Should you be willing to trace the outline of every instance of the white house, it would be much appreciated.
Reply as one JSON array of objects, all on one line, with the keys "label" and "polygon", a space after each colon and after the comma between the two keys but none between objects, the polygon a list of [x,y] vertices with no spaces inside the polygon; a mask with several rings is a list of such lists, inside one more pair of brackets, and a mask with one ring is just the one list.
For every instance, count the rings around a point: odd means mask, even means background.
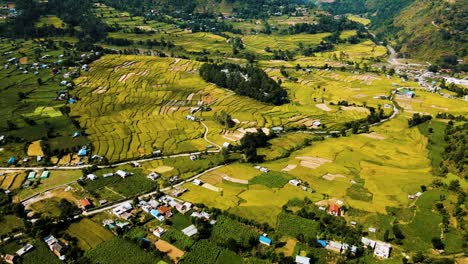
[{"label": "white house", "polygon": [[158,173],[152,172],[149,174],[148,174],[147,178],[153,180],[153,181],[157,180],[160,176]]},{"label": "white house", "polygon": [[202,180],[196,179],[195,180],[194,179],[192,183],[198,186],[199,186],[203,185],[203,182],[201,181]]},{"label": "white house", "polygon": [[159,226],[153,231],[153,233],[154,235],[160,238],[165,232],[166,234],[166,230]]},{"label": "white house", "polygon": [[310,258],[302,256],[297,255],[295,259],[295,262],[298,264],[310,264]]},{"label": "white house", "polygon": [[198,233],[198,231],[196,227],[194,226],[196,225],[191,225],[181,231],[186,235],[190,237]]},{"label": "white house", "polygon": [[93,181],[97,179],[97,176],[94,174],[89,174],[85,177],[88,179]]},{"label": "white house", "polygon": [[301,182],[302,181],[295,179],[293,179],[289,181],[289,185],[290,184],[294,186],[299,186]]},{"label": "white house", "polygon": [[389,258],[391,249],[391,245],[383,242],[378,241],[375,246],[374,253],[375,256],[385,258],[385,259]]},{"label": "white house", "polygon": [[129,176],[130,174],[122,170],[117,170],[115,174],[123,178],[125,178]]}]

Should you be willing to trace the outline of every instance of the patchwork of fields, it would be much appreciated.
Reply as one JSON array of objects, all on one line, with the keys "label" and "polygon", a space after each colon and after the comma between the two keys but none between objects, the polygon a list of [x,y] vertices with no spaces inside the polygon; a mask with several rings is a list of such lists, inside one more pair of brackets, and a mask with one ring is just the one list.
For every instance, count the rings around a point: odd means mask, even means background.
[{"label": "patchwork of fields", "polygon": [[111,161],[128,159],[150,154],[158,148],[165,153],[185,152],[194,151],[206,148],[206,143],[201,138],[204,130],[198,123],[186,120],[186,116],[190,114],[190,109],[196,107],[199,101],[208,102],[210,98],[207,91],[213,90],[212,86],[204,83],[197,73],[197,63],[179,59],[155,59],[150,57],[118,56],[108,56],[94,63],[88,74],[76,80],[78,87],[77,94],[82,100],[72,106],[72,113],[78,117],[95,147],[95,152],[106,157]]}]

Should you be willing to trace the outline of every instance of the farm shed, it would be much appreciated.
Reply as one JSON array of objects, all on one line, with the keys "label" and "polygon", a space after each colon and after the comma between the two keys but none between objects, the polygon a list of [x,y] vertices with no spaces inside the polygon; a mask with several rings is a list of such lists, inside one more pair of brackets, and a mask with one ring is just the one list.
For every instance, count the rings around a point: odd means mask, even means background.
[{"label": "farm shed", "polygon": [[50,173],[51,172],[44,170],[46,171],[43,171],[40,177],[41,179],[45,179],[49,177]]},{"label": "farm shed", "polygon": [[79,150],[77,155],[80,157],[86,156],[87,154],[87,150],[85,149],[81,149]]},{"label": "farm shed", "polygon": [[268,238],[265,234],[263,236],[262,234],[259,238],[259,242],[266,245],[270,246],[272,243],[272,239]]},{"label": "farm shed", "polygon": [[30,171],[32,172],[29,172],[27,179],[30,180],[35,179],[36,175],[36,172],[34,171]]},{"label": "farm shed", "polygon": [[8,160],[8,164],[11,165],[15,163],[16,159],[14,157],[10,157]]},{"label": "farm shed", "polygon": [[115,174],[123,178],[127,178],[125,177],[129,176],[129,173],[126,172],[122,170],[117,170]]},{"label": "farm shed", "polygon": [[196,225],[191,225],[182,230],[183,233],[189,237],[190,237],[198,233],[198,231],[196,227],[194,226]]},{"label": "farm shed", "polygon": [[33,245],[29,244],[27,244],[21,248],[15,253],[19,256],[21,256],[27,253],[33,249]]},{"label": "farm shed", "polygon": [[310,264],[310,258],[302,256],[297,255],[295,259],[295,262],[298,264]]},{"label": "farm shed", "polygon": [[326,247],[328,243],[327,242],[326,240],[317,240],[317,243],[324,248]]}]

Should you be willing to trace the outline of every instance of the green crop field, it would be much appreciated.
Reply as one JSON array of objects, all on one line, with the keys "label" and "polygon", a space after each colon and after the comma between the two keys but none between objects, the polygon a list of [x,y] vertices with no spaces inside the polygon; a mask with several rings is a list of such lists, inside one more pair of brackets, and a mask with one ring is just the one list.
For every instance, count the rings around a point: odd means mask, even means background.
[{"label": "green crop field", "polygon": [[134,242],[129,241],[122,238],[114,238],[99,245],[95,248],[85,253],[87,257],[92,260],[92,263],[107,264],[116,263],[114,264],[136,263],[147,264],[151,263],[155,263],[159,260],[151,254],[138,247]]},{"label": "green crop field", "polygon": [[66,232],[72,236],[78,238],[78,245],[82,250],[86,251],[96,247],[100,244],[104,242],[113,238],[114,237],[112,233],[106,229],[101,225],[91,220],[85,218],[79,222],[71,224],[68,228]]}]

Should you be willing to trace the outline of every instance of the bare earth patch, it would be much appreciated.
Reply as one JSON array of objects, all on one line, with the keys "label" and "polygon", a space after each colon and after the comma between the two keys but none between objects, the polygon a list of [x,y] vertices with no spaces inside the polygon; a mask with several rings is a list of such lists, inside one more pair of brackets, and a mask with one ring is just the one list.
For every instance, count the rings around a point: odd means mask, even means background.
[{"label": "bare earth patch", "polygon": [[345,176],[340,174],[332,174],[328,173],[322,176],[322,178],[326,180],[331,181],[335,180],[337,178],[345,178]]},{"label": "bare earth patch", "polygon": [[27,64],[28,62],[28,57],[21,57],[19,60],[20,64]]},{"label": "bare earth patch", "polygon": [[44,154],[40,144],[41,142],[40,140],[32,142],[29,146],[27,152],[28,156],[44,156]]},{"label": "bare earth patch", "polygon": [[301,160],[300,165],[301,163],[301,166],[313,169],[315,169],[326,163],[330,163],[331,161],[327,159],[316,157],[297,157],[295,158]]},{"label": "bare earth patch", "polygon": [[374,139],[383,140],[385,139],[385,137],[376,133],[373,132],[373,133],[360,134],[363,136]]},{"label": "bare earth patch", "polygon": [[341,109],[347,111],[354,111],[362,113],[366,113],[370,111],[367,108],[363,107],[352,107],[342,106]]},{"label": "bare earth patch", "polygon": [[225,174],[223,174],[222,178],[227,181],[228,181],[241,184],[248,184],[249,182],[248,180],[244,180],[235,178],[233,178]]},{"label": "bare earth patch", "polygon": [[221,192],[222,190],[223,189],[212,185],[208,183],[204,183],[201,187],[202,187],[215,192]]},{"label": "bare earth patch", "polygon": [[322,110],[328,112],[332,110],[326,105],[324,104],[316,104],[316,107]]},{"label": "bare earth patch", "polygon": [[160,251],[168,255],[170,259],[177,263],[182,256],[184,255],[184,251],[181,250],[169,243],[163,240],[158,240],[155,244],[156,248]]},{"label": "bare earth patch", "polygon": [[120,77],[119,82],[123,83],[127,82],[125,81],[130,78],[132,76],[136,74],[132,72],[131,73],[125,74]]},{"label": "bare earth patch", "polygon": [[289,164],[289,165],[282,169],[282,171],[288,172],[296,168],[298,166],[294,164]]},{"label": "bare earth patch", "polygon": [[158,173],[163,173],[168,172],[173,170],[175,168],[168,166],[160,166],[154,169],[154,171]]},{"label": "bare earth patch", "polygon": [[431,108],[439,109],[440,110],[449,111],[449,108],[436,106],[437,105],[431,105]]}]

